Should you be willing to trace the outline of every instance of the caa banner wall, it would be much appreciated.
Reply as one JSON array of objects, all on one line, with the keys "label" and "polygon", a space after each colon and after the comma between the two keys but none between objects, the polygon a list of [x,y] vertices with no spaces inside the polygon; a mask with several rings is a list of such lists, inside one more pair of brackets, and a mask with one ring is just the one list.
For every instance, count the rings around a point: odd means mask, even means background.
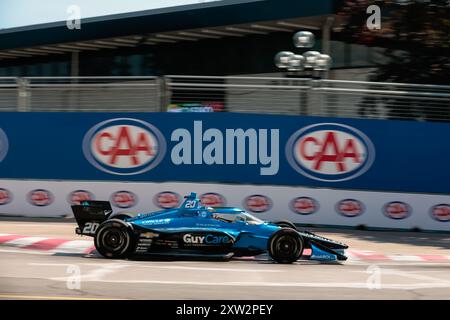
[{"label": "caa banner wall", "polygon": [[450,145],[448,141],[450,124],[400,121],[368,120],[223,113],[191,114],[149,113],[0,113],[0,178],[17,179],[123,181],[138,182],[164,182],[175,181],[320,187],[337,189],[450,194]]},{"label": "caa banner wall", "polygon": [[137,213],[148,212],[176,207],[182,202],[182,197],[192,191],[196,191],[205,206],[236,206],[244,209],[262,219],[271,221],[287,219],[297,223],[319,225],[344,226],[353,226],[364,225],[377,228],[413,229],[450,231],[450,196],[434,195],[357,191],[298,187],[250,185],[236,185],[197,183],[145,183],[50,181],[22,181],[0,180],[0,212],[7,212],[11,215],[23,215],[39,217],[72,217],[70,206],[86,199],[109,200],[115,212],[125,212]]},{"label": "caa banner wall", "polygon": [[414,122],[239,114],[103,113],[0,113],[0,214],[36,216],[71,216],[70,205],[84,199],[110,200],[116,211],[146,212],[178,205],[181,196],[192,191],[200,192],[204,204],[210,206],[225,205],[242,207],[267,220],[289,219],[297,223],[395,228],[450,231],[450,145],[447,141],[450,131],[450,124]]}]

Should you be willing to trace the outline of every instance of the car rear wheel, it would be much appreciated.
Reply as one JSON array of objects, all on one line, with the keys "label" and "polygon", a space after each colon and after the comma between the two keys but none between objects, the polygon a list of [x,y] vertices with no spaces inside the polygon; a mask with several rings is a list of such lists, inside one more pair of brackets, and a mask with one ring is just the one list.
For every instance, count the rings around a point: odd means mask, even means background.
[{"label": "car rear wheel", "polygon": [[301,256],[303,252],[304,246],[303,240],[301,236],[294,230],[290,228],[283,228],[271,236],[268,243],[268,251],[271,258],[279,263],[292,263],[298,260]]},{"label": "car rear wheel", "polygon": [[128,224],[118,219],[111,219],[104,222],[99,226],[94,239],[94,243],[97,250],[101,255],[107,258],[116,259],[125,258],[133,252],[136,246],[136,238]]}]

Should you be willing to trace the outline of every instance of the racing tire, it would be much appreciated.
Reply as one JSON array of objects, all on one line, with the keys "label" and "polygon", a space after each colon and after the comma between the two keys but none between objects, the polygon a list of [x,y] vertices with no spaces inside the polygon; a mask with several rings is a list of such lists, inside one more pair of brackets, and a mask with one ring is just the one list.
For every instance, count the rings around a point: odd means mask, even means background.
[{"label": "racing tire", "polygon": [[95,248],[104,257],[112,259],[120,259],[128,257],[134,250],[137,244],[137,241],[132,229],[127,223],[119,219],[110,219],[101,224],[96,232],[94,239]]},{"label": "racing tire", "polygon": [[268,253],[272,259],[279,263],[287,264],[292,263],[296,261],[301,257],[303,252],[304,246],[303,238],[294,230],[290,228],[282,228],[276,232],[269,238],[268,245]]},{"label": "racing tire", "polygon": [[282,220],[280,221],[276,221],[273,223],[283,228],[290,228],[296,230],[298,229],[296,228],[295,224],[290,221],[286,220]]}]

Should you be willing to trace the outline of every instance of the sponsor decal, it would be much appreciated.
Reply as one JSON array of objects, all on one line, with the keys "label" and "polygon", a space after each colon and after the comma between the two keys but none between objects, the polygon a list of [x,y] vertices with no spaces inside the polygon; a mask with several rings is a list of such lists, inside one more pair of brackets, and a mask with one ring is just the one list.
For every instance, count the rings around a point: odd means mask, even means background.
[{"label": "sponsor decal", "polygon": [[432,218],[440,222],[449,222],[450,220],[450,204],[440,204],[433,206],[430,210],[430,214]]},{"label": "sponsor decal", "polygon": [[70,193],[68,197],[68,202],[72,205],[78,205],[87,200],[93,200],[95,199],[94,195],[90,191],[84,190],[75,190]]},{"label": "sponsor decal", "polygon": [[336,203],[335,208],[336,212],[346,217],[355,217],[359,216],[363,214],[365,210],[365,206],[364,205],[361,201],[354,199],[343,199]]},{"label": "sponsor decal", "polygon": [[5,158],[8,152],[9,146],[9,142],[6,134],[0,127],[0,162]]},{"label": "sponsor decal", "polygon": [[287,142],[285,151],[287,159],[292,168],[304,176],[315,180],[327,182],[335,182],[344,181],[356,178],[366,172],[371,166],[375,158],[375,149],[372,142],[364,133],[357,129],[347,125],[335,123],[321,123],[308,126],[301,129],[294,133]]},{"label": "sponsor decal", "polygon": [[143,238],[154,238],[159,236],[159,234],[152,232],[143,232],[145,233],[140,233],[140,237]]},{"label": "sponsor decal", "polygon": [[110,202],[115,206],[119,208],[129,208],[135,206],[138,200],[137,196],[132,192],[130,191],[121,190],[113,193],[110,198]]},{"label": "sponsor decal", "polygon": [[155,168],[160,163],[164,156],[166,149],[166,143],[164,137],[156,127],[151,124],[141,120],[129,118],[118,118],[101,122],[90,129],[86,134],[83,140],[83,152],[86,158],[92,165],[98,169],[111,174],[122,175],[137,175]]},{"label": "sponsor decal", "polygon": [[13,198],[13,197],[12,193],[8,190],[3,188],[0,188],[0,205],[5,205],[11,202]]},{"label": "sponsor decal", "polygon": [[200,196],[200,199],[202,206],[209,207],[221,207],[225,206],[226,202],[226,199],[221,194],[215,193],[209,192],[211,193],[205,193]]},{"label": "sponsor decal", "polygon": [[203,164],[208,165],[252,165],[259,166],[259,175],[274,175],[278,173],[279,167],[279,129],[259,129],[249,128],[245,130],[240,128],[234,129],[228,128],[223,131],[217,128],[210,128],[203,130],[203,121],[194,121],[193,126],[193,136],[187,128],[180,128],[173,131],[171,135],[171,141],[176,143],[171,151],[171,160],[174,165],[199,165]]},{"label": "sponsor decal", "polygon": [[30,191],[27,196],[29,203],[35,206],[47,206],[53,203],[54,198],[53,194],[49,191],[44,189],[36,189],[31,191]]},{"label": "sponsor decal", "polygon": [[245,198],[243,202],[245,208],[249,211],[255,213],[262,213],[267,211],[271,209],[272,207],[272,200],[268,197],[264,195],[260,195],[256,194],[257,195],[251,195]]},{"label": "sponsor decal", "polygon": [[409,204],[399,201],[394,201],[392,202],[386,203],[383,207],[383,212],[385,216],[392,219],[399,220],[404,219],[410,216],[412,212],[412,209]]},{"label": "sponsor decal", "polygon": [[169,209],[178,207],[180,203],[181,198],[179,194],[171,191],[164,191],[155,195],[153,199],[153,203],[158,207],[164,209]]},{"label": "sponsor decal", "polygon": [[307,215],[312,214],[318,211],[319,209],[319,204],[314,198],[302,196],[303,197],[298,197],[291,200],[290,205],[290,209],[295,213],[303,215]]},{"label": "sponsor decal", "polygon": [[142,224],[149,225],[162,225],[169,224],[171,220],[170,218],[166,218],[162,219],[154,219],[146,220],[142,221]]},{"label": "sponsor decal", "polygon": [[232,242],[232,240],[229,236],[225,235],[216,235],[212,234],[200,235],[184,234],[183,239],[184,243],[188,244],[207,245],[227,244]]}]

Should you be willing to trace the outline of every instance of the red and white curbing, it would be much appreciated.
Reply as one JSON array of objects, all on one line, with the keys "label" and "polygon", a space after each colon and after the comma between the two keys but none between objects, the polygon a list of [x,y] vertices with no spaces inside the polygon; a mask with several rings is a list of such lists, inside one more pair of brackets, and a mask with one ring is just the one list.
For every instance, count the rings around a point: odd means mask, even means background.
[{"label": "red and white curbing", "polygon": [[[51,253],[84,254],[92,254],[95,250],[92,240],[72,240],[41,237],[17,235],[13,234],[0,234],[0,246],[6,246],[29,250],[44,251]],[[349,249],[346,253],[350,260],[357,261],[383,261],[406,262],[423,262],[446,263],[450,263],[450,256],[446,255],[431,255],[427,254],[415,255],[389,255],[378,253],[373,251]],[[305,249],[304,255],[310,255],[311,253],[309,249]],[[245,258],[242,260],[254,259],[253,257]]]},{"label": "red and white curbing", "polygon": [[376,261],[413,262],[423,262],[446,263],[450,263],[450,256],[446,255],[432,255],[428,254],[412,255],[391,255],[381,254],[373,251],[361,250],[353,250],[347,250],[346,253],[349,257],[349,259],[353,260]]},{"label": "red and white curbing", "polygon": [[95,249],[92,241],[86,240],[72,240],[51,238],[43,237],[27,236],[12,234],[0,234],[0,246],[6,246],[24,249],[42,251],[46,251],[52,253],[84,254],[92,253]]}]

